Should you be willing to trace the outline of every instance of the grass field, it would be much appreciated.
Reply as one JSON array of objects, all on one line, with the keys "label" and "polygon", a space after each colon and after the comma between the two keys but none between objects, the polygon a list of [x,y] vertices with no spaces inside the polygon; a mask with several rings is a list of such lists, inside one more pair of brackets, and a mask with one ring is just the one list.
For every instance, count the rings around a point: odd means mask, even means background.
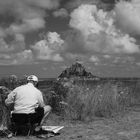
[{"label": "grass field", "polygon": [[[140,101],[140,95],[139,97],[140,89],[140,85],[139,81],[103,81],[84,81],[86,80],[80,81],[71,81],[67,80],[69,81],[62,81],[54,83],[52,87],[47,89],[47,88],[40,89],[42,90],[44,94],[44,98],[47,104],[50,104],[55,112],[60,113],[66,118],[68,118],[72,120],[78,120],[82,121],[91,120],[95,118],[93,117],[112,117],[116,115],[117,113],[125,111],[126,108],[131,106],[138,105],[139,105]],[[60,101],[64,101],[67,105],[60,105],[59,103]],[[49,90],[54,91],[55,94],[51,94]]]},{"label": "grass field", "polygon": [[[50,104],[53,108],[53,112],[49,118],[44,125],[62,125],[65,127],[62,130],[60,135],[49,139],[56,140],[115,140],[140,140],[140,95],[139,97],[140,89],[140,81],[115,81],[109,80],[95,81],[89,80],[91,81],[67,81],[63,80],[59,82],[46,82],[39,86],[40,90],[42,90],[46,104]],[[32,136],[30,137],[14,137],[10,140],[33,140],[33,139],[37,140],[38,138]],[[65,101],[63,102],[67,104],[59,104],[60,101]],[[1,138],[1,140],[6,140],[6,138]]]}]

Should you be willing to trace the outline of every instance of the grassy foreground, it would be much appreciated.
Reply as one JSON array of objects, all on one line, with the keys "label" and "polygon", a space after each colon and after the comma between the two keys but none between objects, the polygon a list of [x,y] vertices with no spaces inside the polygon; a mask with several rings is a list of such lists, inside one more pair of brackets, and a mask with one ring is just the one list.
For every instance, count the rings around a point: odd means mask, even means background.
[{"label": "grassy foreground", "polygon": [[[59,136],[56,136],[48,139],[55,140],[139,140],[140,138],[140,107],[134,107],[126,113],[123,117],[121,116],[116,117],[111,119],[103,118],[102,119],[96,118],[94,121],[90,122],[84,123],[80,121],[75,121],[71,122],[65,121],[60,121],[59,117],[57,116],[52,115],[51,114],[50,119],[47,120],[46,124],[51,125],[62,125],[66,126],[62,129]],[[10,139],[12,140],[36,140],[40,139],[32,136],[28,137],[14,137]],[[1,138],[1,140],[6,140],[6,138]]]},{"label": "grassy foreground", "polygon": [[[140,105],[139,107],[140,99],[139,95],[140,91],[140,83],[132,84],[133,83],[112,82],[85,84],[77,84],[69,82],[61,81],[63,82],[53,84],[56,86],[49,88],[41,89],[44,94],[46,104],[50,104],[53,108],[53,114],[49,118],[46,123],[46,125],[63,125],[64,129],[62,130],[60,135],[49,139],[56,140],[115,140],[140,140]],[[38,140],[38,138],[34,137],[14,137],[10,140]],[[63,105],[58,103],[61,101],[67,102],[67,105],[63,104]],[[0,140],[6,140],[6,138],[0,138]],[[59,114],[59,116],[56,115]]]},{"label": "grassy foreground", "polygon": [[[91,83],[85,82],[87,83],[81,84],[76,84],[70,81],[61,81],[63,82],[59,82],[55,83],[53,88],[51,89],[55,92],[49,94],[49,91],[45,89],[44,91],[43,91],[46,104],[50,104],[52,107],[54,112],[61,115],[63,118],[71,120],[84,121],[90,121],[94,120],[95,117],[103,117],[107,118],[114,117],[118,114],[124,112],[124,114],[127,108],[135,105],[139,105],[140,101],[140,95],[139,97],[140,89],[138,83],[132,82],[133,83],[126,82],[128,83],[121,82],[115,81],[117,82],[111,81],[102,81]],[[64,103],[60,105],[60,101]]]}]

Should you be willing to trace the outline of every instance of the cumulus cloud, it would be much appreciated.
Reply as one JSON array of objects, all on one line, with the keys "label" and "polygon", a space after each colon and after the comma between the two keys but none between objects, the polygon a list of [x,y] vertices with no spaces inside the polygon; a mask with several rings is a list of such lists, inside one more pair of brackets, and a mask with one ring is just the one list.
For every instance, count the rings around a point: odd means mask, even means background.
[{"label": "cumulus cloud", "polygon": [[31,50],[26,50],[16,53],[9,53],[11,54],[6,53],[2,53],[2,55],[0,52],[0,65],[17,65],[24,64],[28,64],[32,62],[33,62],[33,54]]},{"label": "cumulus cloud", "polygon": [[16,54],[14,54],[12,55],[13,61],[12,63],[16,65],[18,64],[22,64],[26,63],[26,64],[30,63],[33,59],[33,55],[31,50],[25,50]]},{"label": "cumulus cloud", "polygon": [[32,19],[27,19],[23,20],[23,23],[19,24],[15,24],[15,23],[11,25],[10,26],[7,30],[7,32],[14,33],[12,34],[20,33],[24,33],[32,31],[43,28],[44,26],[45,28],[45,23],[44,19],[40,18],[36,18]]},{"label": "cumulus cloud", "polygon": [[6,13],[10,13],[10,15],[14,18],[14,22],[9,25],[9,28],[5,29],[6,31],[4,32],[13,34],[18,33],[23,33],[32,31],[37,30],[41,28],[45,27],[45,19],[44,19],[46,15],[46,9],[50,9],[57,8],[59,5],[59,0],[23,0],[4,0],[0,0],[0,13],[1,15]]},{"label": "cumulus cloud", "polygon": [[59,50],[63,49],[63,45],[64,41],[63,41],[58,33],[54,32],[48,32],[47,37],[47,38],[50,48],[57,50]]},{"label": "cumulus cloud", "polygon": [[92,62],[96,63],[100,62],[100,60],[97,56],[93,55],[92,55],[89,60]]},{"label": "cumulus cloud", "polygon": [[117,3],[114,10],[115,10],[116,18],[115,16],[116,21],[116,25],[122,30],[127,33],[140,35],[140,15],[139,17],[140,13],[140,1],[138,0],[133,0],[131,1],[121,1]]},{"label": "cumulus cloud", "polygon": [[[20,34],[16,34],[15,38],[12,42],[8,44],[5,40],[4,38],[0,38],[0,64],[3,65],[21,64],[23,61],[23,63],[30,62],[31,59],[30,58],[30,56],[32,56],[30,52],[29,54],[27,50],[25,50],[25,47],[24,36],[23,36]],[[28,55],[29,57],[27,57]]]},{"label": "cumulus cloud", "polygon": [[[3,24],[0,25],[0,57],[4,59],[8,58],[12,58],[6,61],[8,64],[13,62],[13,64],[16,63],[14,64],[27,63],[25,62],[27,59],[31,60],[32,56],[33,56],[32,51],[26,50],[26,41],[25,39],[26,33],[36,31],[45,27],[47,12],[47,10],[51,10],[59,7],[60,1],[61,0],[4,0],[0,0],[0,17],[4,17]],[[7,37],[9,37],[13,39],[14,40],[7,41]],[[57,55],[52,59],[59,59],[59,55]],[[53,46],[55,46],[55,44],[53,41]],[[4,54],[2,56],[2,53],[6,53]],[[3,62],[3,60],[0,61]],[[5,25],[7,26],[2,26]]]},{"label": "cumulus cloud", "polygon": [[[47,15],[46,10],[53,9],[57,8],[59,6],[60,0],[4,0],[0,0],[0,16],[7,16],[5,19],[7,18],[8,20],[9,16],[14,20],[11,20],[7,25],[7,20],[2,22],[6,22],[7,26],[6,27],[0,26],[0,37],[4,40],[5,37],[11,35],[9,36],[14,36],[15,41],[14,39],[13,43],[18,42],[18,44],[14,46],[16,47],[17,45],[22,46],[20,45],[19,45],[19,41],[25,44],[25,33],[35,31],[45,27],[45,18]],[[12,46],[14,47],[13,44]]]},{"label": "cumulus cloud", "polygon": [[6,42],[5,38],[1,37],[0,40],[0,53],[10,53],[22,51],[25,49],[25,43],[24,36],[21,34],[17,34],[14,36],[14,40],[9,43]]},{"label": "cumulus cloud", "polygon": [[61,61],[63,61],[63,59],[61,55],[60,54],[63,49],[63,45],[64,41],[60,38],[60,35],[55,32],[49,32],[47,35],[46,39],[40,41],[35,44],[36,45],[31,46],[32,49],[36,57],[36,59],[43,60]]},{"label": "cumulus cloud", "polygon": [[67,10],[63,8],[59,9],[53,12],[54,17],[63,17],[64,18],[69,16],[69,14]]},{"label": "cumulus cloud", "polygon": [[110,53],[128,53],[126,54],[136,53],[140,52],[139,47],[136,43],[136,40],[132,37],[131,37],[127,34],[122,33],[120,30],[116,29],[115,25],[114,24],[114,15],[110,12],[105,12],[102,10],[98,10],[96,6],[94,5],[85,4],[80,6],[71,13],[70,27],[80,31],[83,37],[84,37],[85,47],[89,52],[96,52],[109,54]]},{"label": "cumulus cloud", "polygon": [[104,58],[109,59],[112,57],[109,55],[103,55]]},{"label": "cumulus cloud", "polygon": [[16,34],[15,39],[15,40],[10,43],[10,45],[9,46],[3,38],[0,38],[0,59],[1,57],[0,64],[3,65],[12,65],[27,64],[32,62],[33,63],[37,60],[49,60],[58,62],[63,61],[63,57],[61,56],[61,52],[64,48],[63,47],[64,42],[61,38],[60,35],[55,32],[48,32],[44,40],[38,41],[35,45],[31,46],[31,50],[30,48],[29,50],[25,49],[24,35],[23,37],[22,34]]}]

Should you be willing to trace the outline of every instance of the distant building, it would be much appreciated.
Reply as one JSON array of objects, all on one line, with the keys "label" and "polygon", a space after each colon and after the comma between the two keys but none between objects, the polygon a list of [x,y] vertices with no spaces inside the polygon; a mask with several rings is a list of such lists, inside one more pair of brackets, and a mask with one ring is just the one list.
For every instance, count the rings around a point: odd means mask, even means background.
[{"label": "distant building", "polygon": [[79,79],[92,79],[93,81],[93,79],[97,80],[100,78],[96,76],[94,76],[91,72],[87,72],[84,67],[81,63],[77,61],[77,62],[73,64],[69,67],[67,68],[63,71],[62,72],[58,77],[59,78],[72,78],[76,79],[74,78]]}]

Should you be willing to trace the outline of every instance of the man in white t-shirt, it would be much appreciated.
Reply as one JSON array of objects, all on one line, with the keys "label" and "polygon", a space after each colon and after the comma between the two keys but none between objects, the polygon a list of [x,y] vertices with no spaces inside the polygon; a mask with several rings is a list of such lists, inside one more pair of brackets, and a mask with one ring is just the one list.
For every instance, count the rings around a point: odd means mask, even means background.
[{"label": "man in white t-shirt", "polygon": [[11,104],[15,105],[14,106],[14,109],[12,113],[12,117],[14,120],[15,121],[20,122],[22,120],[22,116],[27,115],[31,115],[31,121],[34,123],[38,123],[40,127],[44,122],[45,118],[47,117],[51,110],[51,106],[47,105],[44,104],[43,96],[42,95],[41,91],[36,88],[36,86],[38,82],[38,78],[34,75],[29,75],[31,76],[27,77],[27,82],[29,82],[25,85],[20,86],[15,89],[9,94],[7,100],[6,98],[5,102],[7,106]]}]

